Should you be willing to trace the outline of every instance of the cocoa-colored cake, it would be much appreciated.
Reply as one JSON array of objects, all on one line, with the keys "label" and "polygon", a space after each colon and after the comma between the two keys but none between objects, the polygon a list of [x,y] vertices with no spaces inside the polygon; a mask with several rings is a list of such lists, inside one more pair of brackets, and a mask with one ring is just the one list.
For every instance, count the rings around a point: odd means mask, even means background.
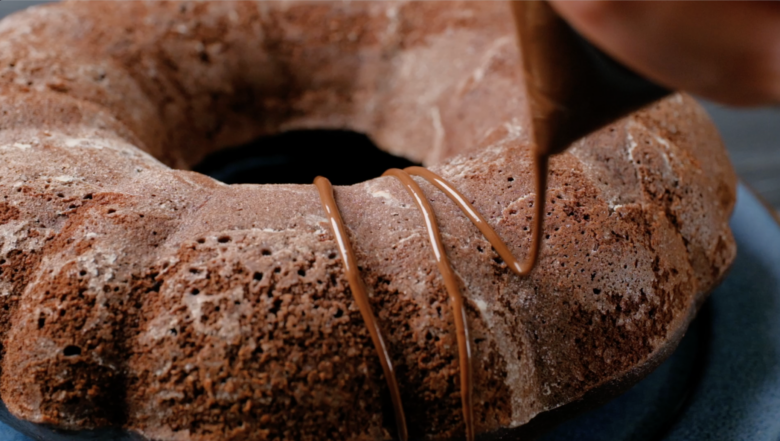
[{"label": "cocoa-colored cake", "polygon": [[[366,133],[384,150],[424,163],[458,188],[484,216],[517,257],[528,252],[534,204],[530,138],[512,19],[507,2],[169,2],[73,2],[33,8],[0,22],[0,332],[3,336],[0,397],[16,419],[67,429],[122,428],[138,437],[157,440],[388,439],[397,434],[389,394],[376,352],[345,277],[344,265],[314,185],[227,185],[186,170],[213,151],[293,128],[343,128]],[[465,298],[473,352],[474,417],[478,438],[522,426],[538,416],[579,400],[624,389],[650,371],[673,350],[705,296],[723,276],[736,255],[727,221],[735,200],[735,176],[713,125],[692,98],[678,94],[587,137],[551,162],[543,245],[538,266],[527,278],[512,273],[477,229],[443,193],[418,178],[437,215],[445,246]],[[335,196],[396,372],[411,439],[463,438],[459,363],[452,313],[419,210],[396,178],[386,177],[335,189]]]}]

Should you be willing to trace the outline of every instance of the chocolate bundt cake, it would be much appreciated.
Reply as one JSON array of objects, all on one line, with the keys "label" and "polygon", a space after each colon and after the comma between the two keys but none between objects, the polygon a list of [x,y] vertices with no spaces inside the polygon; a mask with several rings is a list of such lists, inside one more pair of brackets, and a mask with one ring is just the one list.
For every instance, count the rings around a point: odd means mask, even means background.
[{"label": "chocolate bundt cake", "polygon": [[[32,8],[0,22],[0,314],[1,352],[0,397],[14,419],[72,431],[118,427],[135,437],[152,440],[387,439],[397,436],[390,394],[375,347],[352,292],[331,226],[314,185],[227,185],[188,170],[213,151],[293,128],[342,128],[367,133],[383,150],[423,163],[457,187],[519,258],[529,250],[535,200],[527,113],[511,13],[507,2],[69,2]],[[557,408],[627,388],[672,352],[702,301],[727,271],[736,251],[727,221],[735,200],[735,176],[714,126],[692,98],[677,94],[595,133],[551,160],[543,243],[538,266],[526,277],[517,276],[452,200],[424,179],[415,178],[436,214],[446,252],[463,293],[473,361],[473,416],[477,439],[517,429]],[[433,258],[423,217],[399,180],[391,176],[333,190],[372,309],[394,367],[411,439],[462,439],[465,429],[455,324],[446,288]]]}]

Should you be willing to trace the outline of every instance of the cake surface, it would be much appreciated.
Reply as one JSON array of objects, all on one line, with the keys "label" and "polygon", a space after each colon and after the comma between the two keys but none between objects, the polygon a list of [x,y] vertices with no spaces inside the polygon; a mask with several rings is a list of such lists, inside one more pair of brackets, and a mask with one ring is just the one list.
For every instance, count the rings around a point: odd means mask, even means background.
[{"label": "cake surface", "polygon": [[[0,22],[0,332],[3,338],[0,397],[15,418],[72,430],[117,427],[142,438],[160,440],[289,439],[387,439],[394,435],[392,413],[378,360],[352,296],[316,191],[312,185],[227,185],[187,170],[211,152],[280,131],[305,128],[343,128],[366,133],[384,150],[425,164],[460,188],[519,257],[527,251],[534,199],[528,123],[509,6],[503,2],[170,2],[69,2],[30,9]],[[653,368],[673,349],[701,302],[726,272],[737,251],[727,221],[735,200],[736,179],[715,128],[694,100],[679,93],[591,135],[552,160],[541,261],[530,277],[514,276],[479,232],[443,194],[419,180],[435,209],[448,253],[466,296],[473,348],[477,431],[484,434],[523,426],[536,416],[578,400],[599,389],[623,389]],[[396,180],[380,178],[336,190],[336,197],[396,367],[412,438],[450,439],[462,436],[457,355],[447,295],[432,256],[420,213]]]}]

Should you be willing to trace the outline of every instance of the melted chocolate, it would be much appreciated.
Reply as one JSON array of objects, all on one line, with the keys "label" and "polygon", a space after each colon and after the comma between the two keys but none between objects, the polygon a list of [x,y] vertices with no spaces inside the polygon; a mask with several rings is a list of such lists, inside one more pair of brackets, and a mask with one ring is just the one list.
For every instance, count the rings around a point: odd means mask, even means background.
[{"label": "melted chocolate", "polygon": [[439,270],[444,280],[445,286],[449,295],[455,323],[459,357],[461,396],[467,440],[474,440],[472,389],[472,353],[464,301],[455,275],[445,251],[436,218],[432,208],[423,191],[407,172],[397,169],[390,169],[382,176],[392,176],[398,179],[416,203],[424,219],[429,238]]},{"label": "melted chocolate", "polygon": [[[533,268],[538,258],[541,240],[548,158],[544,154],[535,158],[536,178],[536,209],[532,237],[532,245],[527,256],[522,262],[515,258],[505,243],[467,199],[448,182],[439,175],[421,167],[410,167],[404,170],[391,169],[382,174],[398,179],[417,205],[423,217],[436,262],[449,295],[455,321],[459,360],[462,408],[467,440],[474,441],[475,433],[473,415],[473,382],[472,353],[465,307],[465,300],[460,290],[457,278],[452,268],[443,245],[435,213],[424,193],[412,176],[418,176],[426,180],[443,192],[451,199],[482,233],[513,272],[521,276],[528,275]],[[371,310],[363,281],[359,273],[353,250],[348,240],[343,222],[333,195],[333,191],[329,181],[319,176],[315,182],[345,266],[350,287],[369,331],[380,360],[391,394],[400,438],[405,441],[408,436],[397,379],[376,319]]]},{"label": "melted chocolate", "polygon": [[360,275],[353,249],[346,233],[346,228],[335,200],[330,180],[318,176],[313,183],[318,189],[321,201],[330,223],[331,229],[335,237],[342,260],[344,264],[350,288],[369,332],[381,364],[391,396],[398,430],[399,438],[403,441],[408,440],[408,435],[405,417],[396,376],[387,348],[377,321],[371,309],[365,285]]},{"label": "melted chocolate", "polygon": [[452,200],[480,231],[513,272],[520,276],[529,275],[537,260],[540,248],[544,206],[543,196],[545,192],[547,172],[547,156],[537,157],[535,162],[536,174],[536,209],[532,234],[532,244],[526,259],[522,262],[515,258],[505,243],[490,226],[484,218],[461,193],[456,190],[451,184],[438,175],[422,167],[411,167],[404,169],[408,174],[422,177],[443,192]]}]

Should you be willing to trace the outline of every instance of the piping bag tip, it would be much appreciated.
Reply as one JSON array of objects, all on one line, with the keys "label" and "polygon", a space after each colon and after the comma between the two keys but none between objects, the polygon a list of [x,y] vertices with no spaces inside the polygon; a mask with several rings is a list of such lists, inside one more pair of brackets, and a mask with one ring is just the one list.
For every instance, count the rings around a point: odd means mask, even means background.
[{"label": "piping bag tip", "polygon": [[559,16],[548,2],[543,0],[527,1],[510,1],[515,20],[522,59],[524,77],[537,153],[543,155],[561,153],[577,140],[673,92],[658,85],[627,68],[587,41]]}]

